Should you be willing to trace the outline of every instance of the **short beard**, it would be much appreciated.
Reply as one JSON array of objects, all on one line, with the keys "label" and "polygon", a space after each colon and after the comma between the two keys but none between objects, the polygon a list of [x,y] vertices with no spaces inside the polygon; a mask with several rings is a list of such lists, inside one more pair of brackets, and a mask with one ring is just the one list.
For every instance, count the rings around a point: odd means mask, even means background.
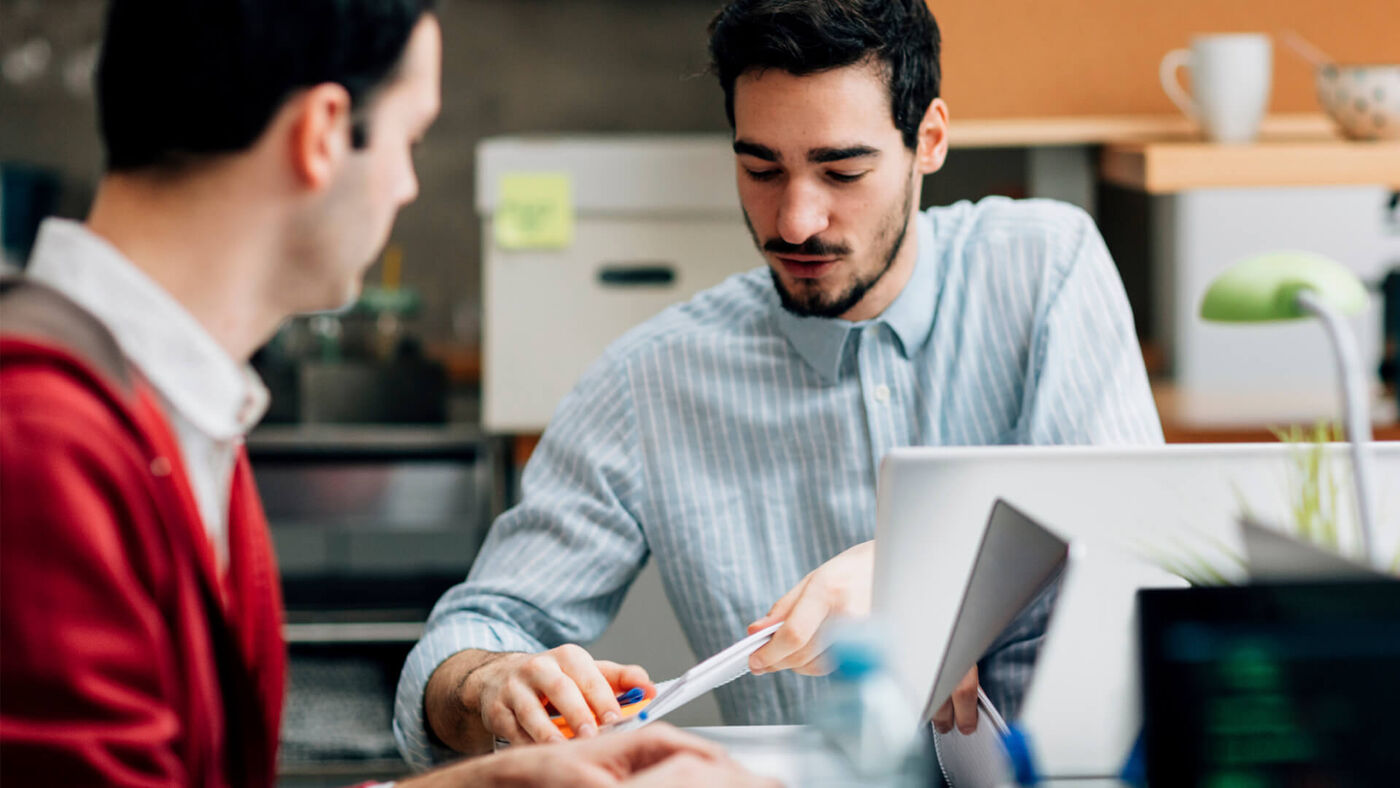
[{"label": "short beard", "polygon": [[[901,214],[888,221],[876,241],[893,236],[881,268],[870,277],[862,279],[857,275],[848,288],[833,298],[826,299],[819,290],[804,296],[793,295],[784,287],[776,269],[770,268],[770,274],[784,310],[800,317],[835,318],[847,313],[858,304],[889,270],[901,249],[906,236],[912,207],[913,187],[912,180],[907,184]],[[757,238],[755,233],[755,242],[763,249]],[[753,232],[751,223],[748,228]]]}]

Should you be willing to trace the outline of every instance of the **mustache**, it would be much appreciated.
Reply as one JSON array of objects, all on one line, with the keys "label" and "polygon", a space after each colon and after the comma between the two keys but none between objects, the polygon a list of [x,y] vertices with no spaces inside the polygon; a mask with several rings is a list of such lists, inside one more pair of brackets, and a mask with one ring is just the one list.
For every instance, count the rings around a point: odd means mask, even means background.
[{"label": "mustache", "polygon": [[779,238],[770,239],[763,244],[763,250],[777,254],[797,254],[801,255],[843,257],[850,254],[850,248],[841,243],[828,243],[817,237],[812,237],[800,244],[792,244]]}]

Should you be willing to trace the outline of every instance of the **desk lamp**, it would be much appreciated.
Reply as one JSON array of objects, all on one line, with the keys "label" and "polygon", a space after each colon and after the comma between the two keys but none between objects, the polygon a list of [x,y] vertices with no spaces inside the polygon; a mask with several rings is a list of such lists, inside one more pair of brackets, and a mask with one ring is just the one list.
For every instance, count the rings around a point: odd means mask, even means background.
[{"label": "desk lamp", "polygon": [[1209,322],[1256,323],[1316,317],[1321,321],[1335,351],[1337,372],[1340,378],[1347,434],[1351,447],[1357,503],[1363,549],[1368,562],[1374,563],[1375,539],[1371,492],[1371,468],[1365,444],[1372,436],[1368,403],[1364,395],[1365,380],[1354,335],[1342,316],[1358,314],[1367,306],[1367,291],[1357,276],[1347,268],[1325,257],[1302,252],[1274,252],[1247,259],[1233,265],[1212,282],[1201,304],[1201,317]]}]

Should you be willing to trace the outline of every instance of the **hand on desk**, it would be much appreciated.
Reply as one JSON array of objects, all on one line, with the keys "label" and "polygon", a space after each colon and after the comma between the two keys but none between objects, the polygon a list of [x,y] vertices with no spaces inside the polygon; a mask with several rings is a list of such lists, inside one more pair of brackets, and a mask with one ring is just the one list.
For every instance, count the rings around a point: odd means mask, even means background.
[{"label": "hand on desk", "polygon": [[448,788],[458,786],[527,786],[531,788],[647,788],[654,786],[739,786],[743,788],[777,788],[775,783],[752,776],[727,757],[718,745],[659,723],[634,731],[555,745],[517,747],[497,754],[469,760],[396,783],[404,788]]},{"label": "hand on desk", "polygon": [[781,621],[785,623],[774,635],[770,642],[750,657],[750,670],[756,674],[789,669],[804,675],[823,675],[831,670],[821,659],[823,648],[818,636],[821,626],[832,617],[862,618],[870,615],[874,557],[874,541],[869,541],[850,548],[815,569],[774,604],[765,616],[749,625],[748,632],[752,633]]}]

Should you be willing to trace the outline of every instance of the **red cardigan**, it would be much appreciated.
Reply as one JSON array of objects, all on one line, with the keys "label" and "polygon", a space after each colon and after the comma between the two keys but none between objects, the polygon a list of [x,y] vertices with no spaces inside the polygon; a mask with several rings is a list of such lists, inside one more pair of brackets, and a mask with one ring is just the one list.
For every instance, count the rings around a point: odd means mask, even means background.
[{"label": "red cardigan", "polygon": [[105,368],[69,344],[15,326],[10,319],[0,334],[0,651],[0,785],[273,785],[285,672],[280,590],[267,525],[245,457],[239,456],[231,499],[228,570],[221,577],[194,500],[174,434],[152,390],[130,369]]}]

